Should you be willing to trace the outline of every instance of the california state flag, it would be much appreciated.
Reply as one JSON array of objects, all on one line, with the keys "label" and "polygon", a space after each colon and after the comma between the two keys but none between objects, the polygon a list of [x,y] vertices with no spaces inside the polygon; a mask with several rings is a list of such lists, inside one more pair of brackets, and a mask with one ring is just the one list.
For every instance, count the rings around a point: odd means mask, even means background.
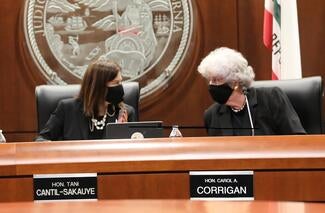
[{"label": "california state flag", "polygon": [[264,23],[263,35],[263,39],[264,45],[268,48],[272,49],[272,80],[283,79],[297,79],[302,77],[300,53],[299,34],[297,12],[297,5],[296,0],[265,0]]}]

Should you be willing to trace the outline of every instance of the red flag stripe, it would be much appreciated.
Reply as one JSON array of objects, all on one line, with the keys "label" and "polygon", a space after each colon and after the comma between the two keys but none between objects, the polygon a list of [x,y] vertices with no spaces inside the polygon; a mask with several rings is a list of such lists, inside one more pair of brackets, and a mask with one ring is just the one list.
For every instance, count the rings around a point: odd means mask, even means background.
[{"label": "red flag stripe", "polygon": [[264,13],[264,17],[263,34],[263,39],[264,45],[268,48],[272,48],[272,36],[273,30],[272,32],[273,20],[273,15],[267,10],[265,10]]},{"label": "red flag stripe", "polygon": [[272,71],[272,80],[279,80],[279,79],[275,72]]}]

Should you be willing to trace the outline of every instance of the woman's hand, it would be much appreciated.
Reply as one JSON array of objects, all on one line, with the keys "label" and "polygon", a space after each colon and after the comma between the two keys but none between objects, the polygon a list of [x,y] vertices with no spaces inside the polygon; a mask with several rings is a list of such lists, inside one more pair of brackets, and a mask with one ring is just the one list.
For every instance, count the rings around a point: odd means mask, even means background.
[{"label": "woman's hand", "polygon": [[123,123],[128,122],[128,114],[126,109],[122,108],[123,109],[120,109],[118,118],[117,123]]}]

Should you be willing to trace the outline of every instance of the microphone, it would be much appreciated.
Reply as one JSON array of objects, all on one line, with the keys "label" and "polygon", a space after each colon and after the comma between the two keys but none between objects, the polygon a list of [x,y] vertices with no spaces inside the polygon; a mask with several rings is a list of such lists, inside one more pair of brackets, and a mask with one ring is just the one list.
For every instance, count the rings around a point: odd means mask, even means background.
[{"label": "microphone", "polygon": [[247,109],[249,117],[250,123],[252,134],[253,137],[255,135],[254,124],[253,124],[251,112],[248,99],[247,96],[248,93],[246,88],[244,88],[243,93],[244,91],[246,106],[247,104]]}]

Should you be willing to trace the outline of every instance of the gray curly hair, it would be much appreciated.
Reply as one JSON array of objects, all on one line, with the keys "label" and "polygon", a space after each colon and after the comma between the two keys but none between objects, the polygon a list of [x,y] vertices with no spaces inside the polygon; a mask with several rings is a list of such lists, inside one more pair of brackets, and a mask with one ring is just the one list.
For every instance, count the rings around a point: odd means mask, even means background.
[{"label": "gray curly hair", "polygon": [[204,77],[209,80],[213,78],[223,79],[227,83],[232,86],[234,82],[238,82],[243,88],[248,88],[254,80],[255,74],[252,67],[248,65],[247,61],[242,54],[232,49],[226,47],[218,48],[211,52],[203,59],[198,67],[198,72]]}]

